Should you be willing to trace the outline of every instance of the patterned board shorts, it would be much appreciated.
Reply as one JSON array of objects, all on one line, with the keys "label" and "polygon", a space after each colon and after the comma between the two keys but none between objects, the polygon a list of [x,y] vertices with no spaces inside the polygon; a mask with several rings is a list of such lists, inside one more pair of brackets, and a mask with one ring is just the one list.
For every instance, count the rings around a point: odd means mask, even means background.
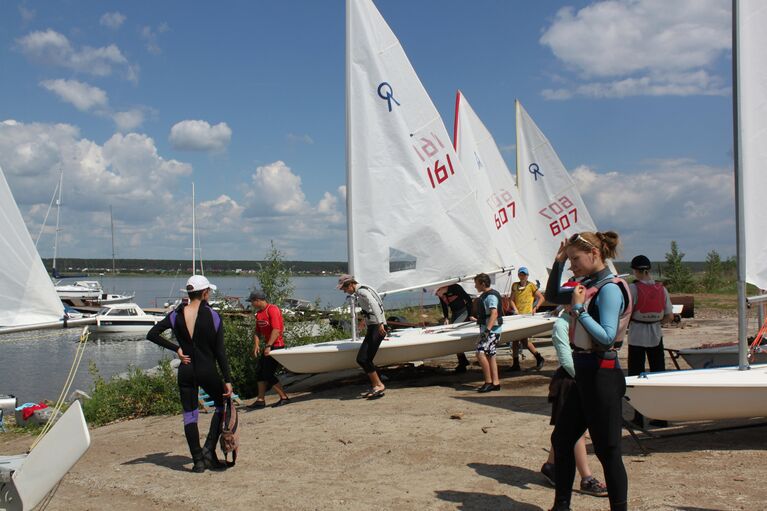
[{"label": "patterned board shorts", "polygon": [[500,334],[487,331],[481,334],[478,342],[476,348],[476,352],[484,352],[487,357],[495,356],[496,354],[497,343],[500,337]]}]

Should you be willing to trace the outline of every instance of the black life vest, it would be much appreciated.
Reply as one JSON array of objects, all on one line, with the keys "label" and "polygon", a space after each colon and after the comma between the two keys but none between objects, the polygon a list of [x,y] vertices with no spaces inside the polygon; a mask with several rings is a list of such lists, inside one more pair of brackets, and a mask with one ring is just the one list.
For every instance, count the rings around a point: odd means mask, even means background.
[{"label": "black life vest", "polygon": [[478,299],[479,301],[477,309],[477,325],[486,325],[489,315],[485,312],[484,300],[487,296],[492,295],[496,297],[498,301],[498,305],[497,312],[498,310],[497,325],[499,326],[503,324],[503,316],[501,312],[501,303],[502,298],[499,292],[493,289],[490,289],[482,294]]}]

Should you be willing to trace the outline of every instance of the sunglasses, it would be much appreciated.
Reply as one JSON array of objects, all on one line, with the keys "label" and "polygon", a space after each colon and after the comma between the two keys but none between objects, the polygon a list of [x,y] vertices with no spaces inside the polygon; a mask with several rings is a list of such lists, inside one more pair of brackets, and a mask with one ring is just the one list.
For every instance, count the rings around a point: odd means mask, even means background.
[{"label": "sunglasses", "polygon": [[573,235],[568,239],[568,244],[573,244],[579,241],[583,242],[591,247],[595,247],[594,244],[589,241],[583,237],[582,237],[580,233],[577,233]]}]

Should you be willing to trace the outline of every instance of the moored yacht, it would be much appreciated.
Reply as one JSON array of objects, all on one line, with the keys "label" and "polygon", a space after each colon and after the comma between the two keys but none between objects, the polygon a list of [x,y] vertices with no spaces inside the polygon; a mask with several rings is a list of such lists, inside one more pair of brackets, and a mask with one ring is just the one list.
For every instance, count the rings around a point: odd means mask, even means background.
[{"label": "moored yacht", "polygon": [[96,325],[90,328],[93,332],[102,333],[137,333],[139,334],[148,332],[155,324],[163,319],[163,315],[146,314],[136,303],[119,303],[105,306],[100,309],[96,316]]}]

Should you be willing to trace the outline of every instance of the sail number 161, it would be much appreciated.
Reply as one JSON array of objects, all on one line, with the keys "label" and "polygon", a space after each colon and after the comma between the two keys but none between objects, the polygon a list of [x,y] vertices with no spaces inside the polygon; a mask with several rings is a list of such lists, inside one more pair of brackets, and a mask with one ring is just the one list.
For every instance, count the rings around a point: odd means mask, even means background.
[{"label": "sail number 161", "polygon": [[567,196],[562,196],[539,211],[539,214],[552,221],[549,224],[550,229],[553,236],[557,236],[573,225],[578,222],[577,208]]}]

